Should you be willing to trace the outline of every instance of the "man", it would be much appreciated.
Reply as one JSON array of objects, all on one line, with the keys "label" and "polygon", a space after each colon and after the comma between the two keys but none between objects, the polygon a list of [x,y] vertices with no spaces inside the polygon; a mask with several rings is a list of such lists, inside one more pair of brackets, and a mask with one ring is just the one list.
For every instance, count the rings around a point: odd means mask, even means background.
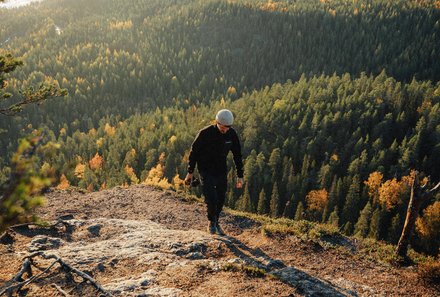
[{"label": "man", "polygon": [[193,174],[196,164],[200,175],[202,183],[202,188],[207,206],[207,213],[209,222],[208,229],[209,233],[214,234],[225,235],[219,224],[218,220],[224,204],[227,185],[227,168],[226,159],[229,151],[232,151],[237,174],[236,188],[242,188],[243,184],[243,167],[240,142],[236,131],[231,127],[234,119],[232,112],[226,109],[221,109],[216,116],[216,123],[200,130],[192,145],[189,157],[189,163],[185,183],[190,184],[193,178]]}]

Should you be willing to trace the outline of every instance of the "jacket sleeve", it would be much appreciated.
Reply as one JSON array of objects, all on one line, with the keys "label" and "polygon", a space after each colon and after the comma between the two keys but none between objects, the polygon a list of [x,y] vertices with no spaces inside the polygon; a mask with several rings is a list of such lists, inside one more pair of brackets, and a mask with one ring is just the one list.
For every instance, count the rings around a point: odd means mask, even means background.
[{"label": "jacket sleeve", "polygon": [[233,138],[232,150],[233,156],[234,161],[237,173],[237,175],[239,178],[243,178],[243,172],[244,174],[243,166],[241,148],[240,141],[238,136],[237,133],[234,133]]},{"label": "jacket sleeve", "polygon": [[189,161],[187,169],[188,174],[189,173],[193,173],[195,169],[196,164],[200,156],[200,150],[203,145],[203,138],[202,131],[199,131],[193,143],[192,142],[191,150],[189,156]]}]

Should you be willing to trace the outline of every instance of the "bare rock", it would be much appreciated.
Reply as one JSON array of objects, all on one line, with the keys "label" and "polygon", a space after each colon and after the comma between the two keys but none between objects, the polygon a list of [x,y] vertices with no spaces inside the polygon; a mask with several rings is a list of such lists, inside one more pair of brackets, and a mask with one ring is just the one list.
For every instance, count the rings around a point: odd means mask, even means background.
[{"label": "bare rock", "polygon": [[46,250],[58,249],[59,248],[63,245],[64,245],[64,241],[63,240],[59,238],[55,238],[44,235],[39,235],[34,237],[34,238],[30,243],[28,249],[31,252]]}]

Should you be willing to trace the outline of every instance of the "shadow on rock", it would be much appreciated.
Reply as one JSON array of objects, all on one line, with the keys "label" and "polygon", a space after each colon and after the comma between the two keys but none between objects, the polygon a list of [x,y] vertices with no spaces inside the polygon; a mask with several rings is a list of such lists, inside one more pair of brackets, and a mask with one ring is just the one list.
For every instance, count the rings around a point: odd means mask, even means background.
[{"label": "shadow on rock", "polygon": [[237,239],[230,236],[225,236],[218,239],[226,245],[237,258],[228,261],[233,264],[242,264],[256,267],[264,270],[281,281],[296,289],[299,294],[306,296],[358,296],[355,292],[341,288],[324,280],[321,280],[295,268],[286,266],[282,261],[271,258],[259,248],[254,249],[247,246]]}]

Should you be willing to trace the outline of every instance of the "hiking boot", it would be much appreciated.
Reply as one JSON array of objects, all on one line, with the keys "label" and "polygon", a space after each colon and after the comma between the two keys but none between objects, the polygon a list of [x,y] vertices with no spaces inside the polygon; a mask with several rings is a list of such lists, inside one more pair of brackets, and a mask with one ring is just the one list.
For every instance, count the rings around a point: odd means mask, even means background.
[{"label": "hiking boot", "polygon": [[207,230],[210,234],[215,234],[217,231],[216,224],[214,222],[210,221],[209,222]]},{"label": "hiking boot", "polygon": [[223,231],[218,222],[216,222],[216,227],[215,225],[216,229],[216,233],[219,235],[225,235],[224,231]]}]

